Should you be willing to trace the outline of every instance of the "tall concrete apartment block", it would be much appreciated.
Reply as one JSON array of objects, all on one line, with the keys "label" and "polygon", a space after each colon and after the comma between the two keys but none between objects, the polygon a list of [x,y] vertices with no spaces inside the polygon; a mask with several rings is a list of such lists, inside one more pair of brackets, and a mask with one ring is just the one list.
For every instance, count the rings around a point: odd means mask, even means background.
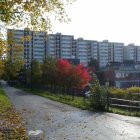
[{"label": "tall concrete apartment block", "polygon": [[128,44],[128,45],[124,47],[124,60],[128,60],[136,62],[140,62],[140,46],[137,46],[133,44]]},{"label": "tall concrete apartment block", "polygon": [[76,56],[76,46],[75,48],[76,43],[74,39],[74,36],[66,35],[62,35],[59,33],[55,34],[49,34],[47,38],[47,41],[46,54],[51,57],[60,58],[68,59],[71,58],[75,58]]},{"label": "tall concrete apartment block", "polygon": [[106,40],[103,41],[98,43],[98,58],[99,66],[101,67],[105,67],[109,62],[109,42]]},{"label": "tall concrete apartment block", "polygon": [[80,63],[81,63],[86,66],[88,62],[90,59],[91,55],[90,54],[91,46],[91,42],[88,40],[83,40],[83,38],[78,38],[76,41],[76,59],[80,59]]},{"label": "tall concrete apartment block", "polygon": [[99,63],[100,68],[101,67],[104,67],[112,62],[123,62],[124,60],[124,44],[122,43],[112,43],[107,41],[109,40],[103,40],[102,42],[98,42],[97,45],[97,49],[94,50],[97,50],[97,59]]},{"label": "tall concrete apartment block", "polygon": [[133,44],[129,44],[129,45],[124,47],[124,60],[136,61],[136,46]]},{"label": "tall concrete apartment block", "polygon": [[[26,61],[25,67],[27,68],[30,66],[31,62],[33,59],[37,59],[38,61],[42,61],[48,56],[56,58],[73,59],[80,59],[80,63],[84,64],[86,67],[91,58],[92,58],[97,60],[99,64],[100,68],[103,68],[111,62],[122,62],[125,60],[132,60],[136,62],[140,62],[140,46],[136,46],[133,44],[129,44],[128,46],[124,46],[124,43],[113,42],[109,42],[108,40],[99,41],[93,40],[85,40],[82,38],[75,39],[74,36],[70,35],[63,35],[60,33],[52,34],[48,34],[48,36],[46,32],[41,32],[31,31],[27,29],[23,30],[14,30],[8,29],[8,34],[11,32],[13,35],[13,39],[15,39],[17,43],[17,45],[19,44],[23,46],[24,50],[22,56]],[[31,39],[32,40],[21,42],[21,38],[25,37],[30,35]],[[10,39],[9,36],[8,39]]]},{"label": "tall concrete apartment block", "polygon": [[123,62],[123,52],[124,44],[122,43],[111,43],[106,40],[100,42],[93,40],[85,40],[82,38],[74,39],[74,36],[67,35],[63,35],[60,33],[56,33],[58,34],[50,34],[48,35],[47,44],[46,54],[49,56],[57,58],[63,58],[67,59],[72,58],[80,59],[80,63],[84,64],[86,67],[91,58],[95,59],[99,62],[99,66],[101,67],[105,67],[108,63],[113,62]]},{"label": "tall concrete apartment block", "polygon": [[[25,66],[26,68],[30,66],[31,65],[31,61],[34,59],[39,60],[37,61],[42,61],[45,57],[46,53],[45,55],[46,45],[46,39],[47,37],[46,32],[40,32],[30,31],[29,29],[21,30],[17,30],[9,29],[7,33],[8,34],[8,39],[9,41],[12,37],[12,39],[15,40],[16,44],[13,45],[21,45],[23,48],[23,56],[22,56],[25,60]],[[30,40],[25,40],[25,39],[27,36],[30,37]],[[24,41],[20,41],[23,39],[24,39]],[[12,35],[9,36],[9,34],[10,34]],[[13,44],[8,44],[11,45]]]},{"label": "tall concrete apartment block", "polygon": [[124,43],[110,43],[110,51],[109,49],[110,55],[110,62],[123,62],[124,60]]}]

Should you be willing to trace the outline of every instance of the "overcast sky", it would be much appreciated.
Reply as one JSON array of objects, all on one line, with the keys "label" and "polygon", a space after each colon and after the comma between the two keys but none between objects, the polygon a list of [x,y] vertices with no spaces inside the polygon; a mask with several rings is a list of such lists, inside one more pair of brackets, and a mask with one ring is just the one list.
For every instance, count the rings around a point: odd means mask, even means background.
[{"label": "overcast sky", "polygon": [[111,42],[122,42],[126,44],[131,43],[133,43],[137,45],[140,45],[140,0],[77,0],[73,5],[66,8],[68,14],[72,21],[68,24],[64,23],[53,22],[53,27],[52,29],[53,33],[61,32],[63,34],[73,35],[76,37],[74,38],[82,37],[85,39],[97,40],[100,41],[104,40],[108,40]]}]

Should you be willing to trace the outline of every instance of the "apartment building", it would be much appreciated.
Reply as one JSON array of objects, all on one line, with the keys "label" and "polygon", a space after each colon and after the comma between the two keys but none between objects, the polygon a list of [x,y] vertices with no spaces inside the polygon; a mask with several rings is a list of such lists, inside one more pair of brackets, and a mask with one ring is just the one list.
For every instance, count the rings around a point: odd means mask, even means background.
[{"label": "apartment building", "polygon": [[135,46],[136,48],[136,62],[140,62],[140,46]]},{"label": "apartment building", "polygon": [[128,44],[128,45],[124,47],[124,60],[127,60],[134,61],[135,63],[136,59],[136,46],[133,44]]},{"label": "apartment building", "polygon": [[[14,56],[17,54],[16,47],[18,47],[22,48],[24,45],[23,41],[22,40],[23,36],[24,38],[24,31],[22,30],[8,30],[7,36],[8,40],[8,42],[10,49],[10,56],[12,61],[14,61]],[[19,53],[21,54],[21,57],[23,60],[24,56],[24,52]]]},{"label": "apartment building", "polygon": [[76,49],[74,37],[69,35],[63,35],[60,33],[56,33],[58,34],[49,34],[47,40],[46,54],[51,57],[60,58],[68,59],[73,58],[77,57],[76,56],[76,52],[75,48]]},{"label": "apartment building", "polygon": [[108,40],[105,40],[101,42],[98,42],[98,59],[99,65],[101,68],[106,66],[109,62],[109,44]]},{"label": "apartment building", "polygon": [[[61,33],[51,34],[48,35],[46,32],[42,32],[30,31],[29,29],[21,30],[14,30],[8,29],[8,34],[12,33],[12,37],[8,35],[8,40],[13,39],[17,42],[13,45],[19,45],[23,46],[23,52],[21,56],[21,57],[25,59],[25,67],[27,68],[31,65],[31,61],[34,59],[39,60],[37,61],[42,61],[48,56],[56,58],[73,59],[79,59],[82,64],[86,66],[87,66],[91,58],[95,59],[98,61],[100,69],[101,68],[103,68],[113,62],[120,62],[120,63],[127,60],[131,60],[135,62],[140,62],[140,46],[136,46],[133,44],[129,44],[128,46],[124,46],[124,43],[110,42],[107,40],[100,41],[92,40],[86,40],[82,38],[75,39],[74,36],[70,35],[62,35]],[[28,37],[26,36],[30,36],[30,40],[27,40],[21,41],[22,39]],[[14,52],[12,49],[11,57]],[[11,45],[13,44],[8,44]]]},{"label": "apartment building", "polygon": [[80,59],[80,63],[81,63],[86,66],[88,62],[88,60],[91,59],[87,56],[89,56],[90,48],[90,41],[86,40],[82,39],[84,38],[79,38],[76,40],[75,41],[74,36],[68,35],[62,35],[61,33],[58,33],[54,34],[49,34],[47,40],[46,54],[51,57],[57,58],[72,59]]},{"label": "apartment building", "polygon": [[[8,40],[12,40],[11,39],[15,41],[14,45],[9,42],[9,45],[15,47],[13,46],[17,46],[19,45],[23,47],[23,49],[22,56],[20,57],[24,58],[25,62],[25,67],[27,68],[31,65],[31,61],[36,59],[36,60],[41,61],[45,58],[46,54],[46,39],[47,37],[46,32],[42,32],[30,31],[29,29],[21,30],[17,30],[9,29],[7,33]],[[12,58],[12,54],[16,52],[13,49],[12,52],[11,56]],[[28,36],[28,40],[27,38]]]},{"label": "apartment building", "polygon": [[123,62],[124,60],[124,43],[110,43],[109,47],[109,51],[110,55],[109,53],[110,58],[109,61],[112,62]]},{"label": "apartment building", "polygon": [[85,40],[82,38],[78,38],[76,41],[76,58],[79,59],[80,59],[80,63],[84,65],[85,66],[89,65],[88,64],[88,62],[90,59],[89,52],[90,54],[90,45],[91,45],[90,41],[86,40]]},{"label": "apartment building", "polygon": [[99,56],[97,55],[99,55],[98,50],[99,50],[98,45],[98,41],[91,41],[90,51],[89,54],[90,58],[92,58],[98,61]]}]

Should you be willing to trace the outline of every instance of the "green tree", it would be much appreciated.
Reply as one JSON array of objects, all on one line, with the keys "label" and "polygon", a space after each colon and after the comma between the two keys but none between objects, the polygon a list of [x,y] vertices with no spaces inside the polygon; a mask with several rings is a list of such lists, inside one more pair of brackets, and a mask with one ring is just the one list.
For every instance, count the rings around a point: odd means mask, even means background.
[{"label": "green tree", "polygon": [[33,60],[31,64],[31,67],[25,70],[26,80],[26,84],[29,85],[33,85],[35,88],[35,86],[39,86],[41,84],[42,80],[42,74],[41,63],[39,61],[35,60]]},{"label": "green tree", "polygon": [[39,61],[35,60],[32,61],[31,73],[32,75],[31,74],[32,78],[31,76],[32,80],[33,85],[37,85],[41,84],[42,76],[41,63]]},{"label": "green tree", "polygon": [[93,84],[91,88],[91,94],[92,92],[91,101],[91,105],[94,109],[101,110],[105,110],[106,105],[107,101],[107,98],[106,93],[107,93],[106,89],[107,91],[106,87],[102,86],[101,87],[98,80],[94,80]]},{"label": "green tree", "polygon": [[97,72],[99,69],[99,65],[97,60],[93,58],[91,58],[88,64],[89,67],[94,67]]},{"label": "green tree", "polygon": [[[62,21],[66,22],[70,20],[69,19],[65,11],[65,6],[69,4],[71,4],[76,0],[33,0],[26,0],[28,1],[22,0],[0,0],[0,24],[3,26],[0,26],[0,76],[4,74],[5,61],[2,60],[3,54],[3,50],[5,51],[6,46],[7,42],[2,39],[1,38],[1,29],[7,27],[7,25],[8,25],[16,27],[22,26],[21,27],[25,26],[31,29],[39,30],[43,30],[47,31],[51,29],[51,24],[52,16],[53,14],[54,19],[58,19],[61,23]],[[5,56],[8,56],[8,53],[13,53],[13,49],[14,50],[16,50],[12,55],[12,59],[8,57],[8,62],[6,64],[7,68],[6,69],[8,73],[10,70],[10,75],[13,75],[14,77],[21,68],[20,65],[14,69],[13,67],[11,71],[9,68],[10,66],[14,67],[17,66],[17,62],[18,64],[20,59],[23,66],[23,60],[21,60],[19,56],[20,49],[24,49],[23,48],[16,45],[15,46],[15,41],[16,40],[12,39],[7,43],[12,45],[10,47],[7,51],[7,55]],[[23,39],[23,41],[28,40],[28,36],[27,38]],[[15,52],[17,52],[19,53],[15,53]]]},{"label": "green tree", "polygon": [[1,78],[5,71],[4,68],[5,70],[5,57],[7,48],[7,44],[6,39],[5,41],[2,37],[2,35],[0,32],[0,78]]},{"label": "green tree", "polygon": [[56,63],[56,59],[55,58],[47,57],[44,61],[42,67],[42,80],[44,85],[51,85],[51,86],[55,84],[56,86],[57,84],[57,77],[56,79],[57,72]]},{"label": "green tree", "polygon": [[29,29],[33,28],[37,30],[43,29],[47,30],[51,28],[51,19],[53,14],[54,19],[58,19],[60,22],[64,21],[68,21],[69,19],[65,11],[65,6],[72,3],[76,0],[1,0],[0,3],[0,20],[8,25],[20,26],[25,25],[23,26],[27,25],[31,28]]},{"label": "green tree", "polygon": [[23,67],[24,65],[24,61],[25,63],[23,56],[23,47],[22,43],[17,43],[17,42],[14,38],[12,33],[7,35],[11,37],[10,38],[8,41],[7,50],[5,53],[6,53],[6,61],[5,66],[6,78],[7,76],[8,80],[12,80],[16,79],[19,74],[19,73]]},{"label": "green tree", "polygon": [[21,61],[17,59],[16,61],[7,60],[5,64],[5,73],[7,80],[13,80],[17,79],[18,76],[20,71],[23,67],[23,63],[21,63]]}]

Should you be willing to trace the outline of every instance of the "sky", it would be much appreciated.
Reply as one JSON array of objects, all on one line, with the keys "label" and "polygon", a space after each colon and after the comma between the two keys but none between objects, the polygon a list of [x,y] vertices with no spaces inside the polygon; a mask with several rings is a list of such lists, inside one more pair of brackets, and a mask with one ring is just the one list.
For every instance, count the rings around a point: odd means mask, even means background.
[{"label": "sky", "polygon": [[100,41],[104,40],[108,40],[111,42],[121,42],[126,44],[133,43],[136,45],[140,45],[140,0],[76,0],[73,4],[66,8],[67,13],[71,19],[71,22],[67,23],[60,23],[56,21],[53,21],[52,28],[53,33],[57,33],[57,32],[68,35],[74,35],[75,38],[83,37],[84,39],[91,40],[96,40]]}]

